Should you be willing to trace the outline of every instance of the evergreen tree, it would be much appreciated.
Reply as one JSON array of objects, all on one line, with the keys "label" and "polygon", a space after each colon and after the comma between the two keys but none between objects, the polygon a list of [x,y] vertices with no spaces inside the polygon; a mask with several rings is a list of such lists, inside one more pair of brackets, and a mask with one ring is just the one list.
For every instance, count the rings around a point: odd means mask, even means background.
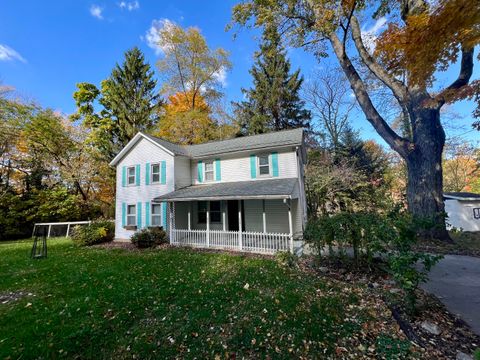
[{"label": "evergreen tree", "polygon": [[[83,124],[90,130],[89,141],[100,150],[107,159],[114,157],[138,131],[150,131],[159,121],[158,109],[162,104],[162,100],[155,90],[156,80],[149,64],[145,62],[144,54],[136,47],[125,53],[125,59],[122,65],[116,65],[108,79],[102,81],[100,91],[95,85],[87,83],[77,84],[78,90],[73,94],[78,108],[73,119],[83,119]],[[101,112],[95,112],[94,105],[95,100],[102,106]]]},{"label": "evergreen tree", "polygon": [[303,82],[303,78],[300,74],[300,70],[290,73],[290,62],[286,57],[286,53],[276,28],[265,29],[260,50],[255,56],[256,60],[250,72],[253,78],[253,89],[241,89],[247,100],[239,103],[234,103],[236,116],[242,131],[246,134],[256,134],[285,129],[303,127],[309,129],[311,116],[310,112],[304,108],[304,101],[300,99],[299,92]]}]

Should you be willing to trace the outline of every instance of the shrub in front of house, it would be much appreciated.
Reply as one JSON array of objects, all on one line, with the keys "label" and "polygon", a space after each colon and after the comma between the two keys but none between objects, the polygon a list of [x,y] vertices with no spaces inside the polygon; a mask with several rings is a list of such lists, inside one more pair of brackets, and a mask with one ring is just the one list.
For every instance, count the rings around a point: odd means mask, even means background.
[{"label": "shrub in front of house", "polygon": [[88,225],[77,225],[74,229],[72,233],[72,239],[75,244],[81,246],[88,246],[112,241],[114,239],[115,227],[114,223],[110,221],[103,220],[95,221]]},{"label": "shrub in front of house", "polygon": [[419,284],[426,281],[428,272],[442,257],[416,251],[414,246],[417,241],[417,234],[429,226],[429,222],[421,219],[413,219],[408,213],[395,209],[389,213],[384,214],[371,212],[346,212],[330,215],[323,215],[316,219],[308,221],[304,234],[306,241],[320,257],[326,253],[340,258],[347,259],[347,249],[352,249],[355,264],[363,263],[373,267],[375,260],[382,260],[385,269],[405,292],[407,309],[415,312],[416,292]]},{"label": "shrub in front of house", "polygon": [[146,228],[141,230],[134,233],[131,237],[131,242],[138,248],[150,248],[159,245],[167,243],[167,234],[163,229],[159,228]]}]

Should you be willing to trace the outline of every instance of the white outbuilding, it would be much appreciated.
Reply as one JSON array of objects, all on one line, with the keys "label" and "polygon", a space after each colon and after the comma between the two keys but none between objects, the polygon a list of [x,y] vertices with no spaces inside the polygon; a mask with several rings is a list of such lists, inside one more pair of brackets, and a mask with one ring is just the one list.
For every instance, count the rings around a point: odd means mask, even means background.
[{"label": "white outbuilding", "polygon": [[445,210],[448,216],[447,223],[452,227],[460,229],[464,231],[480,231],[480,194],[465,192],[444,192]]}]

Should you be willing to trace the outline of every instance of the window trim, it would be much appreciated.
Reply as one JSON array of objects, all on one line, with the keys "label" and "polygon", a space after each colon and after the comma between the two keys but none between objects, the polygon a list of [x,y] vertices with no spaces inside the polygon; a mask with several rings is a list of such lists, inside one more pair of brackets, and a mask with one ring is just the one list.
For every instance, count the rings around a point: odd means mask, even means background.
[{"label": "window trim", "polygon": [[[126,207],[126,222],[125,226],[129,227],[130,226],[138,226],[137,211],[137,205],[135,204],[127,204]],[[134,220],[134,224],[129,224],[129,220],[128,222],[129,217],[134,217],[135,221]],[[133,206],[134,208],[134,212],[133,214],[129,214],[129,210],[128,212],[130,206]]]},{"label": "window trim", "polygon": [[[216,180],[216,171],[215,160],[204,160],[203,163],[203,182],[210,183],[215,182]],[[206,173],[207,173],[206,168],[207,168],[206,164],[211,162],[212,164],[212,171],[208,171],[210,172],[214,175],[213,176],[212,180],[207,180]]]},{"label": "window trim", "polygon": [[[165,225],[162,223],[162,206],[161,204],[151,203],[150,206],[150,226],[155,227],[161,226]],[[160,207],[160,211],[158,214],[154,214],[153,210],[155,205],[157,205]],[[159,217],[160,221],[158,222],[161,224],[157,225],[154,225],[153,218],[155,217]]]},{"label": "window trim", "polygon": [[[137,175],[136,166],[134,165],[132,166],[127,166],[126,169],[126,179],[127,177],[126,185],[129,186],[136,186],[136,180]],[[129,174],[129,170],[132,169],[133,169],[133,183],[129,183],[129,179],[132,177]]]},{"label": "window trim", "polygon": [[[159,162],[155,162],[157,163],[151,163],[150,166],[150,184],[160,184],[161,182],[161,171],[162,173],[161,167],[161,163]],[[153,178],[154,173],[153,172],[153,166],[156,166],[154,165],[158,165],[159,170],[158,173],[158,181],[154,181]]]},{"label": "window trim", "polygon": [[[263,177],[261,178],[268,177],[272,177],[272,167],[271,154],[263,153],[259,154],[258,153],[256,157],[257,161],[257,171],[258,177]],[[269,171],[268,174],[261,174],[260,169],[260,167],[264,167],[267,165],[260,165],[260,157],[264,157],[262,156],[266,156],[268,160],[268,167]]]}]

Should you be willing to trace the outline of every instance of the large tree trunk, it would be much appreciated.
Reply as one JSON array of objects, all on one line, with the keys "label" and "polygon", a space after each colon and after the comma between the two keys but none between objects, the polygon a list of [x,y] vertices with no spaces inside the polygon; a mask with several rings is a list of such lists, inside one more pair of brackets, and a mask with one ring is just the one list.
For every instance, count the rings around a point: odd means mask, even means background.
[{"label": "large tree trunk", "polygon": [[445,210],[443,198],[442,155],[445,142],[445,134],[440,122],[440,114],[439,109],[433,108],[427,108],[419,104],[409,115],[414,117],[413,140],[413,148],[405,159],[408,173],[407,196],[409,211],[417,218],[433,221],[435,227],[422,231],[421,235],[445,241],[451,241],[445,225]]}]

